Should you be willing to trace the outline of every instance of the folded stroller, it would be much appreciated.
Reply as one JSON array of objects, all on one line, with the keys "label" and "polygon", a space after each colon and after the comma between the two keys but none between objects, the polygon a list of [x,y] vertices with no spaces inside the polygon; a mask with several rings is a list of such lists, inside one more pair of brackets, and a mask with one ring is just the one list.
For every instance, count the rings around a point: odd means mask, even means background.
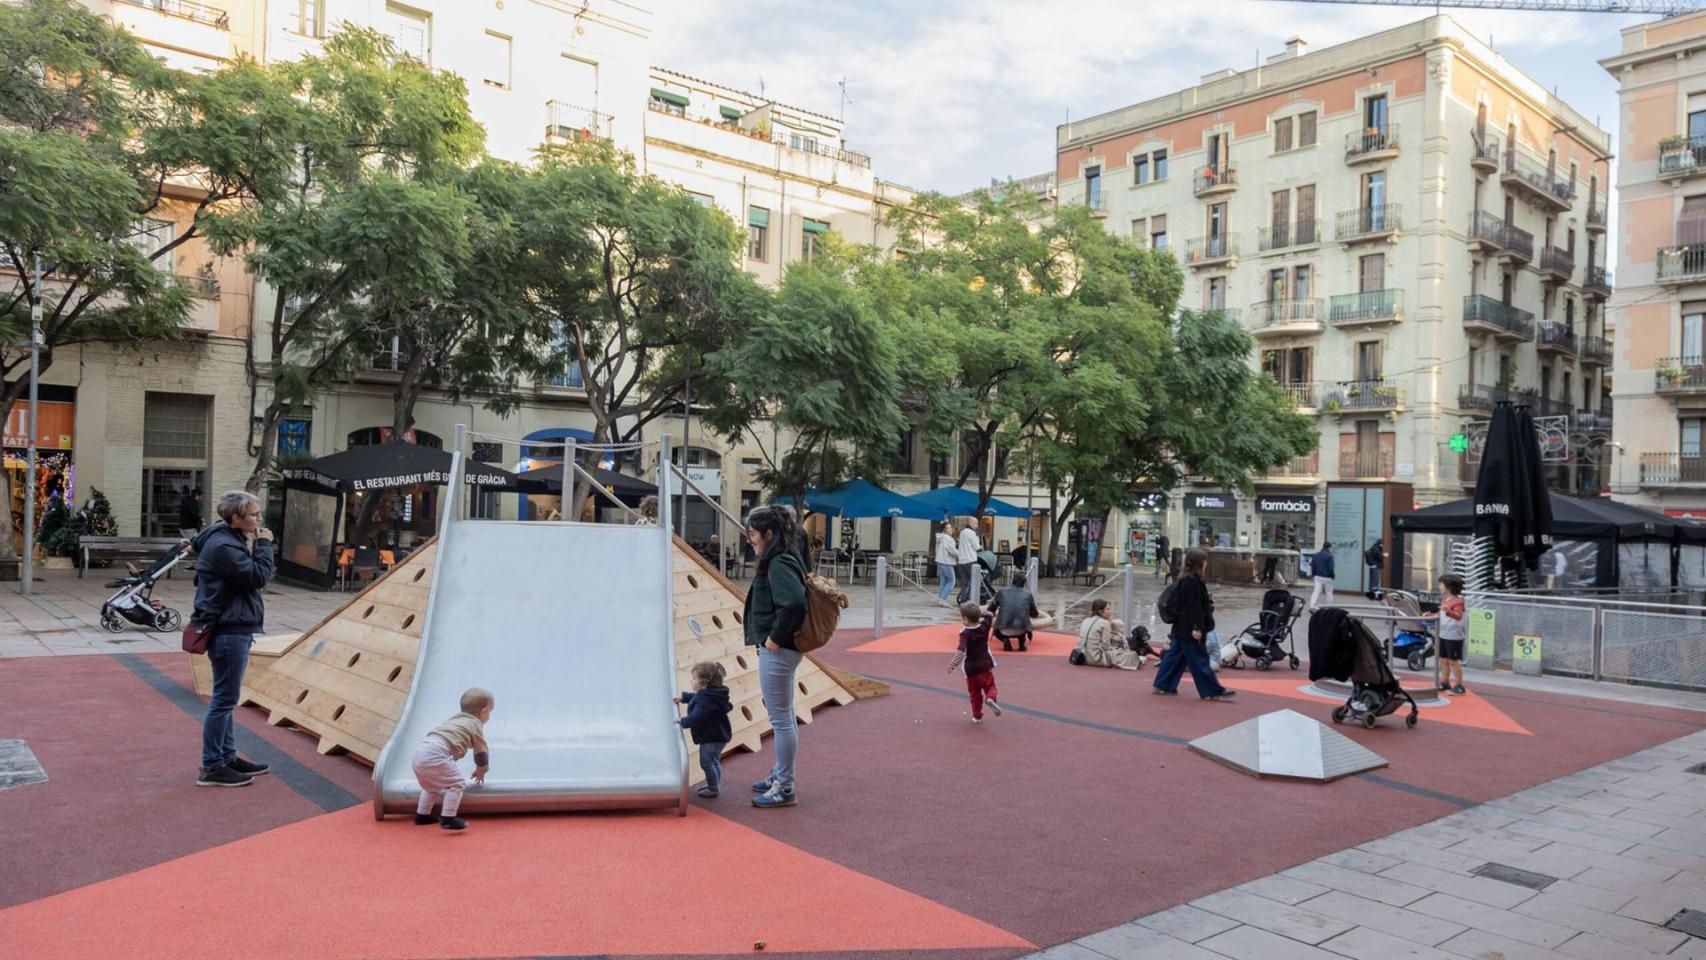
[{"label": "folded stroller", "polygon": [[106,631],[117,634],[124,631],[126,622],[154,631],[175,631],[181,629],[182,621],[179,612],[152,598],[151,593],[157,581],[188,554],[190,548],[181,546],[168,551],[145,570],[131,569],[126,577],[108,582],[104,586],[118,589],[103,604],[100,610],[100,624]]},{"label": "folded stroller", "polygon": [[1278,588],[1265,591],[1258,622],[1247,627],[1235,638],[1236,652],[1230,666],[1241,667],[1242,656],[1253,659],[1258,670],[1267,671],[1273,663],[1288,660],[1292,669],[1298,669],[1300,662],[1295,652],[1293,628],[1304,607],[1303,599],[1292,594],[1287,589]]},{"label": "folded stroller", "polygon": [[1340,723],[1349,718],[1369,729],[1374,728],[1379,717],[1392,714],[1406,704],[1410,707],[1404,723],[1413,729],[1418,723],[1419,711],[1413,697],[1400,686],[1385,656],[1381,642],[1362,621],[1340,608],[1324,608],[1313,614],[1309,627],[1309,646],[1311,654],[1310,680],[1315,681],[1325,677],[1352,684],[1352,693],[1345,703],[1332,711],[1333,722]]}]

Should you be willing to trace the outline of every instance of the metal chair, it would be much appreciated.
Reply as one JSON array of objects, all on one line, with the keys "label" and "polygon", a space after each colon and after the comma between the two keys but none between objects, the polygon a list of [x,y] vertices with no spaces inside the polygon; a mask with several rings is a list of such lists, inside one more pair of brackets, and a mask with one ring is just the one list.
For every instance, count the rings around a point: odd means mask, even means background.
[{"label": "metal chair", "polygon": [[354,557],[350,566],[348,576],[357,580],[365,579],[370,582],[378,577],[381,566],[381,557],[378,548],[371,546],[358,546],[355,551]]}]

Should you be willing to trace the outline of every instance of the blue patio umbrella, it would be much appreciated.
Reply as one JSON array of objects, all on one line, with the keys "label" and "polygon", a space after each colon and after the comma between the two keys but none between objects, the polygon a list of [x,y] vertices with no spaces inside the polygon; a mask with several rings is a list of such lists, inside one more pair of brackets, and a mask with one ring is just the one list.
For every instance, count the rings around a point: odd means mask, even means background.
[{"label": "blue patio umbrella", "polygon": [[856,478],[828,491],[809,490],[805,498],[806,507],[814,513],[850,518],[883,518],[937,520],[941,518],[940,510],[925,506],[905,497],[877,486],[862,478]]},{"label": "blue patio umbrella", "polygon": [[[944,487],[912,495],[906,498],[932,509],[938,518],[942,516],[970,516],[977,506],[978,496],[976,492],[960,487]],[[982,512],[984,516],[1018,518],[1023,519],[1031,516],[1030,510],[991,497]]]}]

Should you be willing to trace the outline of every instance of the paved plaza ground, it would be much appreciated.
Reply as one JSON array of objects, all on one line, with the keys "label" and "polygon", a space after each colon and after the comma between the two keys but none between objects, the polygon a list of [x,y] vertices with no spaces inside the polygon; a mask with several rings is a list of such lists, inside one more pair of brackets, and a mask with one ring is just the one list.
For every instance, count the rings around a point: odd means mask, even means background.
[{"label": "paved plaza ground", "polygon": [[[370,816],[370,769],[346,757],[317,755],[314,739],[240,708],[240,747],[275,770],[245,790],[198,790],[192,783],[202,707],[175,637],[104,633],[95,625],[101,582],[51,570],[34,599],[0,588],[0,740],[23,740],[47,776],[0,790],[0,958],[373,958],[752,957],[756,943],[786,957],[996,960],[1038,955],[1054,960],[1368,958],[1706,957],[1706,942],[1662,926],[1682,908],[1706,909],[1706,777],[1688,771],[1706,756],[1706,695],[1470,673],[1470,695],[1423,711],[1419,728],[1338,729],[1391,761],[1387,768],[1325,785],[1255,780],[1187,751],[1188,739],[1284,707],[1324,720],[1333,703],[1305,692],[1301,673],[1236,671],[1222,675],[1241,695],[1230,704],[1148,694],[1152,674],[1070,667],[1067,634],[1042,635],[1031,653],[996,654],[1006,716],[970,725],[961,677],[946,670],[954,631],[933,598],[912,587],[887,591],[884,637],[871,637],[868,586],[854,587],[854,606],[824,659],[891,684],[890,696],[822,710],[802,732],[798,807],[762,812],[747,804],[743,785],[767,770],[769,754],[730,756],[725,793],[681,818],[662,813],[479,817],[462,836]],[[301,630],[325,616],[342,598],[283,586],[268,589],[269,631]],[[1223,631],[1254,619],[1255,591],[1217,591]],[[1045,581],[1041,606],[1052,609],[1087,589]],[[188,577],[177,577],[156,595],[187,608]],[[1526,885],[1485,876],[1487,863],[1520,869]]]}]

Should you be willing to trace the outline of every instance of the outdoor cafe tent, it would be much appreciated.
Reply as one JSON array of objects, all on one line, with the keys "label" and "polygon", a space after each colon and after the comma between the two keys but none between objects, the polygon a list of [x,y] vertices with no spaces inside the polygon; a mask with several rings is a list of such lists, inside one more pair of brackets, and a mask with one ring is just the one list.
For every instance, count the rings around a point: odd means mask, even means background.
[{"label": "outdoor cafe tent", "polygon": [[[930,508],[936,512],[934,519],[939,519],[944,516],[970,516],[977,506],[979,495],[974,491],[959,487],[944,487],[912,495],[906,498]],[[981,513],[985,516],[1027,519],[1033,514],[1031,510],[991,497]]]},{"label": "outdoor cafe tent", "polygon": [[[612,493],[622,502],[630,506],[636,506],[644,497],[658,494],[658,486],[641,479],[602,468],[593,468],[588,471],[597,483]],[[519,474],[517,479],[525,486],[532,487],[528,492],[561,496],[564,470],[561,464],[551,464]]]},{"label": "outdoor cafe tent", "polygon": [[829,491],[808,490],[805,499],[806,507],[810,512],[846,518],[877,518],[914,519],[932,521],[941,519],[941,511],[916,502],[912,499],[882,488],[862,478],[854,478]]}]

